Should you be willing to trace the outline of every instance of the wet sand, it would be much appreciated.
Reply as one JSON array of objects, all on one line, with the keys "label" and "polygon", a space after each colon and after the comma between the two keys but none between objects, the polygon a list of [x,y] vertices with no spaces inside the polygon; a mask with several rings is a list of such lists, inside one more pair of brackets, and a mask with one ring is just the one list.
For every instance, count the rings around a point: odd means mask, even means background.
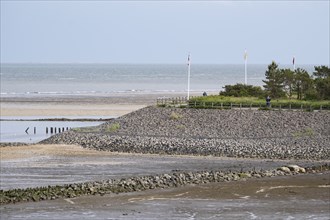
[{"label": "wet sand", "polygon": [[287,160],[266,160],[235,158],[203,156],[176,156],[164,155],[142,154],[116,153],[91,150],[73,145],[40,145],[36,145],[9,147],[0,147],[1,163],[1,184],[0,189],[8,189],[34,187],[52,185],[61,185],[71,183],[102,180],[127,177],[149,175],[154,174],[171,173],[176,170],[185,171],[220,170],[242,171],[247,170],[274,169],[281,166],[291,164],[296,164],[302,166],[308,166],[316,164],[324,164],[325,161],[318,162]]},{"label": "wet sand", "polygon": [[[318,219],[329,219],[330,195],[330,171],[320,174],[304,174],[292,176],[254,179],[249,179],[245,181],[213,183],[198,185],[192,185],[176,188],[149,190],[141,192],[87,196],[49,201],[19,203],[0,206],[1,219],[155,219],[275,219]],[[169,173],[175,170],[195,171],[200,170],[230,170],[235,171],[255,169],[270,169],[289,164],[297,164],[304,167],[318,162],[308,161],[267,160],[210,157],[179,156],[113,153],[85,149],[79,146],[65,145],[29,145],[31,146],[0,147],[1,163],[1,189],[21,188],[62,184],[110,179],[142,175]]]},{"label": "wet sand", "polygon": [[245,181],[217,183],[198,185],[190,185],[183,187],[122,194],[113,194],[102,196],[85,196],[69,199],[60,199],[52,201],[34,202],[0,206],[2,218],[7,219],[119,219],[325,219],[329,219],[330,207],[330,172],[319,174],[306,174],[287,177],[279,177],[256,179],[252,179]]}]

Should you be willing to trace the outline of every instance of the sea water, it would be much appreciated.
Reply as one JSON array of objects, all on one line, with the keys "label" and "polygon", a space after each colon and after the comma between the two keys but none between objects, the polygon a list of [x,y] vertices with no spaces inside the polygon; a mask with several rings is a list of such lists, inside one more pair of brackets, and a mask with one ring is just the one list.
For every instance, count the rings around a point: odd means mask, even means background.
[{"label": "sea water", "polygon": [[47,121],[48,120],[42,121],[34,121],[30,120],[26,117],[20,117],[18,121],[7,118],[9,117],[2,117],[0,123],[0,142],[13,142],[34,143],[38,142],[51,136],[55,134],[55,129],[52,134],[50,128],[56,129],[56,133],[62,132],[68,129],[91,126],[95,126],[99,125],[104,122],[98,121]]},{"label": "sea water", "polygon": [[[179,93],[187,91],[187,64],[1,64],[1,97],[22,96],[40,96],[44,95],[51,96],[76,95],[109,95],[117,93],[168,93],[175,92]],[[244,83],[245,75],[244,65],[196,64],[191,64],[190,87],[190,92],[219,92],[226,85],[240,83]],[[252,65],[247,66],[248,85],[262,86],[265,78],[266,64]],[[314,69],[314,65],[304,65],[296,67],[305,68],[311,75]],[[291,65],[283,65],[279,68],[291,68]]]}]

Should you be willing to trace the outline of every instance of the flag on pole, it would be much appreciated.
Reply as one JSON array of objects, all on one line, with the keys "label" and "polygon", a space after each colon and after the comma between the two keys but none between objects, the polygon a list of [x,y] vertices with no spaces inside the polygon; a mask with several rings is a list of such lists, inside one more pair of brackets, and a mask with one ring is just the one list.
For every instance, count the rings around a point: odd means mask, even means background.
[{"label": "flag on pole", "polygon": [[247,59],[248,53],[247,55],[247,50],[245,50],[244,54],[244,58],[245,62]]},{"label": "flag on pole", "polygon": [[187,95],[187,100],[189,100],[190,96],[190,66],[191,68],[190,63],[190,52],[188,55],[188,64],[187,62],[188,68],[188,80]]},{"label": "flag on pole", "polygon": [[295,65],[295,58],[294,55],[292,61],[293,65]]},{"label": "flag on pole", "polygon": [[245,68],[245,81],[244,79],[245,85],[247,85],[247,58],[248,54],[247,56],[247,50],[245,50],[244,54]]}]

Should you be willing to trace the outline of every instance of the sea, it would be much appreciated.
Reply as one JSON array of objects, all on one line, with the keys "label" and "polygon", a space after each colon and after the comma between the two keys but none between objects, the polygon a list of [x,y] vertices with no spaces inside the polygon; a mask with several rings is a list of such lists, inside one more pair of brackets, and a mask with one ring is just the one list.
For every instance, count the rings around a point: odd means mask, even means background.
[{"label": "sea", "polygon": [[[98,96],[125,93],[181,93],[187,91],[188,77],[187,64],[7,64],[1,64],[0,77],[1,75],[1,97],[14,97],[21,96],[25,97],[36,96],[93,95]],[[219,92],[226,85],[240,83],[244,83],[245,77],[245,69],[244,64],[240,65],[236,64],[191,64],[190,77],[190,92]],[[248,84],[258,86],[262,86],[265,78],[265,72],[267,68],[267,64],[251,64],[247,66],[247,74]],[[303,65],[297,67],[306,69],[311,75],[314,69],[314,65]],[[292,68],[292,65],[283,65],[279,68]]]},{"label": "sea", "polygon": [[[187,64],[29,64],[2,63],[0,72],[1,98],[7,98],[16,97],[25,98],[42,97],[89,96],[101,96],[143,94],[158,94],[162,95],[171,93],[180,94],[187,92],[188,86],[188,68]],[[206,64],[191,64],[190,69],[190,92],[197,94],[201,94],[206,91],[209,94],[216,94],[223,89],[225,85],[240,83],[244,83],[245,79],[245,68],[244,64],[240,65]],[[30,143],[37,142],[48,137],[45,131],[46,127],[53,126],[58,126],[56,121],[33,121],[34,117],[26,118],[8,117],[0,116],[0,142],[25,142]],[[267,64],[252,64],[247,66],[247,79],[249,85],[262,86],[265,78],[265,72],[267,68]],[[61,126],[75,128],[73,127],[91,126],[99,124],[102,122],[61,122]],[[302,68],[312,73],[314,69],[314,65],[303,65],[297,67]],[[290,68],[290,65],[284,65],[279,68]],[[38,132],[34,134],[35,126]],[[38,119],[46,117],[39,116]],[[39,131],[43,131],[42,135]]]}]

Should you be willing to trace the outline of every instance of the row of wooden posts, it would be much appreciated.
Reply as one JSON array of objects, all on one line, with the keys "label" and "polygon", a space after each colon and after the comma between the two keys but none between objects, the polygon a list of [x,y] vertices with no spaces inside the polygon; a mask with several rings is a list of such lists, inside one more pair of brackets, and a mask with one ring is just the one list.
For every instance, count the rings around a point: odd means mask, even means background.
[{"label": "row of wooden posts", "polygon": [[[61,133],[65,131],[67,131],[72,128],[66,127],[46,127],[45,131],[47,135],[48,134],[52,134]],[[35,126],[33,130],[34,132],[35,135],[37,132],[37,130]],[[29,127],[24,131],[28,134]]]}]

